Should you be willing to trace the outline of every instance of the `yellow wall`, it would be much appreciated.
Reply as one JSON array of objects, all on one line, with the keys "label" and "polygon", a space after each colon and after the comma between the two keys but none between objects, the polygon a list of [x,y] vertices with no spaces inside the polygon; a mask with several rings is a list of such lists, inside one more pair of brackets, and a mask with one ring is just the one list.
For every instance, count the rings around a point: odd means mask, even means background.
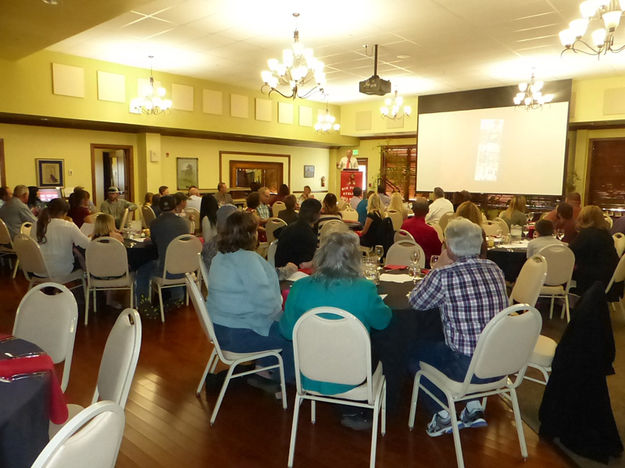
[{"label": "yellow wall", "polygon": [[[380,112],[380,108],[384,103],[384,97],[369,97],[366,101],[355,103],[341,105],[340,112],[341,134],[345,135],[360,136],[366,136],[403,133],[415,135],[417,130],[417,97],[405,97],[404,103],[412,107],[412,113],[410,117],[405,117],[401,120],[393,121],[381,116]],[[371,112],[371,129],[358,130],[356,124],[357,114],[361,112]]]},{"label": "yellow wall", "polygon": [[[573,80],[572,91],[572,104],[570,122],[585,122],[618,120],[625,119],[625,75],[617,75],[607,77]],[[604,108],[607,90],[619,90],[623,92],[616,96],[623,103],[614,110],[619,111],[618,107],[623,109],[618,113],[604,114]],[[609,95],[606,99],[610,99]]]}]

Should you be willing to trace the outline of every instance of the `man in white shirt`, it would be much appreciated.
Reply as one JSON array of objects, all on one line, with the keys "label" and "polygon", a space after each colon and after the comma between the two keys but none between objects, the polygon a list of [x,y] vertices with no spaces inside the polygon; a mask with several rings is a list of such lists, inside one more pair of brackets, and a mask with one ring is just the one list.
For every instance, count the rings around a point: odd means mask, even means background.
[{"label": "man in white shirt", "polygon": [[445,194],[442,188],[438,187],[435,187],[433,192],[434,200],[429,207],[429,211],[425,218],[427,223],[434,223],[438,222],[444,214],[454,212],[453,206],[451,202],[445,198]]},{"label": "man in white shirt", "polygon": [[360,202],[362,201],[362,188],[357,186],[353,188],[353,196],[350,200],[350,206],[355,210]]},{"label": "man in white shirt", "polygon": [[188,191],[187,208],[193,208],[200,212],[201,202],[202,198],[201,198],[199,190],[196,186],[191,186]]},{"label": "man in white shirt", "polygon": [[563,244],[562,242],[554,237],[554,225],[550,220],[542,219],[535,223],[535,238],[529,242],[527,248],[527,259],[538,253],[544,247],[548,245],[559,244]]}]

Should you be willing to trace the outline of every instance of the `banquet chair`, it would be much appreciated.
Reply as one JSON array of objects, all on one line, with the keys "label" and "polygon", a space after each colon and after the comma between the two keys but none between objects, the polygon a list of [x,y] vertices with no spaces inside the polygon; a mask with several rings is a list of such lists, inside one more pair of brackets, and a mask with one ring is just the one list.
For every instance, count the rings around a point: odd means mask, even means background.
[{"label": "banquet chair", "polygon": [[197,233],[200,229],[201,231],[200,212],[196,209],[191,207],[189,208],[185,208],[186,219],[192,224],[191,233]]},{"label": "banquet chair", "polygon": [[[370,456],[370,468],[375,466],[377,442],[378,420],[381,412],[381,434],[386,435],[386,381],[384,376],[382,363],[378,362],[374,372],[372,372],[371,344],[369,334],[363,323],[347,311],[333,307],[318,307],[308,311],[297,320],[293,330],[293,342],[296,382],[296,390],[288,462],[289,467],[293,467],[298,422],[301,403],[305,400],[311,400],[311,423],[316,423],[316,401],[372,409],[373,415]],[[357,386],[350,390],[339,394],[327,395],[307,389],[302,381],[302,374],[317,381]],[[329,319],[328,314],[336,317]]]},{"label": "banquet chair", "polygon": [[554,298],[562,298],[564,302],[562,309],[561,318],[566,313],[567,322],[570,321],[569,299],[568,295],[571,284],[573,270],[575,263],[575,254],[565,245],[548,245],[539,250],[538,254],[544,256],[547,261],[547,276],[545,280],[545,284],[541,289],[539,297],[547,297],[551,298],[550,313],[550,319],[553,317]]},{"label": "banquet chair", "polygon": [[433,228],[437,233],[439,241],[442,243],[445,240],[443,231],[439,223],[435,222],[426,222],[426,224]]},{"label": "banquet chair", "polygon": [[[621,256],[616,268],[605,290],[606,295],[609,292],[615,282],[616,283],[621,282],[625,280],[625,256]],[[618,308],[625,312],[621,303],[620,300],[615,302],[616,306],[612,303],[609,305],[615,309]]]},{"label": "banquet chair", "polygon": [[[68,385],[72,361],[78,315],[78,307],[74,296],[64,285],[48,282],[38,285],[27,292],[20,302],[16,313],[12,335],[18,338],[32,342],[49,355],[55,365],[63,362],[63,373],[61,379],[61,389],[64,393]],[[55,290],[55,294],[48,294],[44,291],[49,288]]]},{"label": "banquet chair", "polygon": [[145,205],[141,207],[141,211],[143,226],[144,229],[149,228],[152,222],[156,217],[154,212],[150,206]]},{"label": "banquet chair", "polygon": [[19,234],[14,237],[13,246],[19,259],[21,268],[26,279],[29,283],[28,289],[31,289],[33,285],[46,282],[52,282],[62,284],[72,283],[80,280],[83,289],[86,293],[85,279],[83,269],[78,269],[66,275],[52,277],[49,272],[47,265],[41,251],[38,243],[32,238],[23,234]]},{"label": "banquet chair", "polygon": [[445,213],[440,217],[439,222],[439,224],[441,228],[444,232],[449,221],[455,216],[454,212],[447,212],[449,213]]},{"label": "banquet chair", "polygon": [[390,218],[393,224],[393,228],[395,232],[399,231],[400,230],[403,223],[403,217],[402,213],[396,210],[388,210],[386,214],[386,216]]},{"label": "banquet chair", "polygon": [[31,222],[25,221],[27,222],[23,222],[20,227],[20,233],[25,235],[30,236],[33,225],[33,223]]},{"label": "banquet chair", "polygon": [[615,247],[616,250],[619,257],[622,257],[624,252],[625,252],[625,234],[621,233],[615,233],[613,236]]},{"label": "banquet chair", "polygon": [[202,258],[202,254],[198,252],[198,258],[200,274],[203,283],[206,289],[207,295],[208,293],[209,283],[208,279],[209,271],[207,267]]},{"label": "banquet chair", "polygon": [[608,225],[610,229],[612,228],[613,224],[613,219],[608,215],[604,213],[603,215],[604,219]]},{"label": "banquet chair", "polygon": [[358,212],[352,208],[351,207],[350,205],[347,205],[343,211],[341,211],[341,213],[343,221],[356,222],[358,221]]},{"label": "banquet chair", "polygon": [[[547,273],[547,260],[541,255],[534,255],[525,262],[518,276],[510,295],[510,305],[517,303],[525,303],[534,307],[544,283]],[[551,364],[553,360],[557,343],[551,338],[541,334],[538,339],[528,363],[528,366],[537,369],[543,376],[545,380],[538,380],[525,374],[524,379],[546,385],[548,381],[551,370]]]},{"label": "banquet chair", "polygon": [[[121,312],[117,318],[110,332],[106,342],[100,363],[96,385],[91,401],[91,405],[101,400],[108,400],[125,409],[125,407],[129,392],[134,376],[140,352],[142,337],[142,325],[139,313],[134,309],[128,309]],[[81,412],[83,407],[76,404],[68,404],[69,419]],[[48,436],[53,437],[63,426],[50,423]]]},{"label": "banquet chair", "polygon": [[[213,372],[220,361],[229,366],[226,377],[223,383],[216,403],[211,415],[210,426],[214,424],[229,383],[232,379],[272,369],[279,369],[283,409],[287,409],[286,389],[285,384],[283,362],[280,353],[282,349],[276,349],[245,353],[232,352],[221,349],[215,334],[213,324],[200,291],[191,274],[187,273],[186,279],[191,301],[204,331],[208,339],[214,346],[196,391],[196,395],[199,395],[209,372]],[[277,359],[276,364],[261,367],[238,373],[233,372],[239,364],[264,358],[271,356]]]},{"label": "banquet chair", "polygon": [[94,314],[97,310],[96,291],[101,290],[130,290],[130,302],[129,307],[133,309],[133,302],[134,276],[129,272],[126,248],[120,241],[110,237],[100,237],[90,242],[85,252],[87,288],[85,295],[85,313],[84,324],[88,325],[89,302],[89,293],[93,290],[93,302]]},{"label": "banquet chair", "polygon": [[345,227],[344,221],[337,219],[331,219],[323,223],[323,224],[319,230],[319,238],[324,238],[330,233],[326,233],[327,230],[331,232],[335,230],[340,231]]},{"label": "banquet chair", "polygon": [[2,219],[0,219],[0,257],[4,257],[6,256],[10,257],[15,256],[15,265],[13,266],[12,279],[15,279],[19,265],[19,259],[13,245],[13,241],[6,225]]},{"label": "banquet chair", "polygon": [[[414,426],[418,392],[422,390],[450,413],[453,437],[458,468],[464,467],[458,420],[455,406],[455,402],[484,398],[493,395],[504,395],[511,399],[522,457],[527,460],[528,454],[523,430],[524,429],[515,388],[522,382],[527,366],[528,361],[535,346],[542,326],[541,314],[533,307],[526,304],[518,304],[507,308],[497,314],[486,326],[480,335],[464,381],[460,382],[452,380],[439,370],[424,362],[420,362],[420,370],[415,374],[408,425],[411,431]],[[427,388],[420,382],[424,377],[445,394],[446,402],[441,401]],[[470,383],[474,376],[483,379],[500,377],[497,381],[486,383]],[[518,378],[513,381],[507,376],[518,372]]]},{"label": "banquet chair", "polygon": [[498,222],[489,220],[484,222],[483,222],[481,226],[486,236],[500,236],[503,234],[503,230],[501,226]]},{"label": "banquet chair", "polygon": [[499,217],[496,217],[493,221],[498,224],[501,229],[501,231],[502,235],[506,235],[510,234],[510,229],[508,225],[505,220]]},{"label": "banquet chair", "polygon": [[129,220],[129,209],[127,208],[125,208],[120,223],[119,228],[122,232],[126,226]]},{"label": "banquet chair", "polygon": [[426,263],[425,254],[422,248],[419,244],[406,240],[400,240],[391,245],[385,257],[385,265],[398,265],[411,266],[411,255],[414,250],[418,252],[418,268],[424,268]]},{"label": "banquet chair", "polygon": [[265,227],[267,238],[267,242],[270,243],[276,239],[273,232],[277,229],[287,226],[286,222],[280,218],[272,217],[267,220]]},{"label": "banquet chair", "polygon": [[280,211],[285,210],[286,206],[284,202],[280,201],[276,201],[272,206],[272,216],[277,218]]},{"label": "banquet chair", "polygon": [[393,241],[395,242],[402,241],[408,241],[412,242],[416,244],[416,241],[415,241],[413,236],[408,231],[401,229],[395,232]]},{"label": "banquet chair", "polygon": [[270,264],[274,267],[275,267],[275,257],[277,249],[278,242],[277,238],[276,240],[272,241],[269,246],[267,250],[267,259]]},{"label": "banquet chair", "polygon": [[[198,254],[201,254],[202,248],[201,242],[197,237],[190,234],[183,234],[173,239],[168,246],[166,251],[163,271],[162,276],[156,276],[152,278],[152,285],[156,287],[158,292],[161,320],[164,324],[165,319],[162,292],[163,288],[171,288],[175,287],[186,286],[184,273],[193,273],[196,282],[199,281],[199,270],[201,261]],[[187,288],[186,295],[186,304],[188,304],[189,293]],[[175,275],[180,277],[169,278],[168,275]]]},{"label": "banquet chair", "polygon": [[81,411],[65,424],[47,444],[36,459],[31,468],[81,468],[87,466],[91,468],[111,468],[115,466],[124,432],[125,420],[124,410],[118,405],[110,401],[101,401],[90,406]]}]

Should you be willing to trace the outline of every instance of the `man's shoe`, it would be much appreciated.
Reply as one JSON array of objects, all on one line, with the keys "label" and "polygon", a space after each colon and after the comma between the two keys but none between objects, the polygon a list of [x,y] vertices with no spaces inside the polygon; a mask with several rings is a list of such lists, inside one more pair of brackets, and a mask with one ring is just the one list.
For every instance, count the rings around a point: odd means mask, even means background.
[{"label": "man's shoe", "polygon": [[[426,432],[430,437],[437,437],[444,434],[448,434],[452,432],[451,417],[443,418],[436,412],[427,427]],[[459,429],[463,427],[461,425],[459,422]]]},{"label": "man's shoe", "polygon": [[488,425],[488,424],[484,417],[484,413],[481,408],[473,411],[470,411],[465,407],[461,413],[460,418],[461,423],[463,427],[484,427]]},{"label": "man's shoe", "polygon": [[342,425],[351,429],[359,431],[370,430],[372,427],[372,418],[367,414],[357,413],[359,414],[347,415],[343,415],[341,419],[341,425]]}]

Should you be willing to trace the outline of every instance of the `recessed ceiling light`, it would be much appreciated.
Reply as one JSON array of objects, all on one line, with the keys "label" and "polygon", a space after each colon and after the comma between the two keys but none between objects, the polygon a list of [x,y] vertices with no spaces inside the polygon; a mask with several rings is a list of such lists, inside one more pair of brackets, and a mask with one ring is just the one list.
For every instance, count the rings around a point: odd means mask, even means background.
[{"label": "recessed ceiling light", "polygon": [[42,0],[43,3],[50,5],[55,6],[59,5],[60,1],[61,0]]}]

